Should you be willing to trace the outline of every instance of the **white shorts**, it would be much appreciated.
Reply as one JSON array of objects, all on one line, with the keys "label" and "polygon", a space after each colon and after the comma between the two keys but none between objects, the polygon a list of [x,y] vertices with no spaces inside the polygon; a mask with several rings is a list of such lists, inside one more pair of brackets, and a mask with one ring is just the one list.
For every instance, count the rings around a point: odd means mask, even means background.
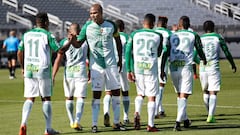
[{"label": "white shorts", "polygon": [[64,91],[65,97],[86,97],[87,91],[87,83],[88,85],[87,81],[88,81],[87,79],[75,78],[66,78],[65,76],[63,81],[64,87]]},{"label": "white shorts", "polygon": [[193,82],[193,74],[192,70],[180,68],[179,67],[177,71],[173,71],[170,73],[172,80],[175,90],[176,93],[179,93],[192,94]]},{"label": "white shorts", "polygon": [[210,71],[208,72],[199,72],[200,77],[200,81],[202,88],[203,91],[220,91],[221,78],[220,71]]},{"label": "white shorts", "polygon": [[135,74],[136,78],[136,83],[135,81],[137,93],[138,95],[147,96],[156,96],[157,93],[159,89],[159,83],[158,79],[157,74],[149,75]]},{"label": "white shorts", "polygon": [[161,64],[162,54],[161,57],[158,58],[158,70],[159,68],[158,72],[159,70],[158,75],[159,83],[166,84],[167,82],[168,68],[168,61],[166,61],[164,71],[166,75],[164,78],[164,80],[162,80],[160,76],[161,74]]},{"label": "white shorts", "polygon": [[129,90],[129,83],[127,77],[127,73],[125,72],[120,72],[120,80],[122,91],[124,91],[124,92]]},{"label": "white shorts", "polygon": [[24,78],[24,97],[28,98],[29,97],[37,97],[39,96],[44,97],[48,97],[52,96],[52,79],[46,79],[30,78]]},{"label": "white shorts", "polygon": [[100,69],[92,68],[91,71],[92,90],[93,91],[102,91],[103,89],[108,90],[113,90],[120,89],[121,87],[120,83],[120,79],[118,70],[117,66],[115,67],[108,67],[105,69]]}]

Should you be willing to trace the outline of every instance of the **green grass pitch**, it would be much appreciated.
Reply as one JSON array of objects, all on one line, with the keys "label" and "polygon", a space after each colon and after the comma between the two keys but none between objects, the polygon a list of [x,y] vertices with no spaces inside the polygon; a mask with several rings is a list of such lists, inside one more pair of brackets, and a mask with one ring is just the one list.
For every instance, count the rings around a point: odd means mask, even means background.
[{"label": "green grass pitch", "polygon": [[[163,103],[167,116],[166,118],[154,120],[157,127],[161,130],[155,133],[150,133],[146,132],[147,118],[147,98],[144,99],[141,115],[141,130],[134,130],[132,125],[127,126],[128,131],[113,131],[111,127],[105,128],[103,124],[103,109],[101,103],[101,109],[99,117],[99,135],[108,135],[113,134],[117,135],[130,134],[157,134],[180,135],[224,135],[228,134],[235,135],[240,135],[240,82],[240,72],[238,71],[234,74],[233,74],[229,63],[225,60],[221,60],[220,65],[221,65],[222,81],[221,90],[218,94],[218,97],[216,113],[216,123],[210,124],[206,123],[207,113],[203,104],[202,93],[200,86],[199,79],[194,80],[194,90],[188,101],[188,115],[192,122],[191,128],[178,132],[173,132],[173,126],[175,122],[177,109],[176,102],[176,95],[170,80],[168,82],[165,89]],[[22,106],[24,101],[23,94],[23,79],[20,72],[20,69],[17,69],[17,79],[13,80],[8,79],[8,69],[0,69],[0,131],[0,135],[17,135],[18,133],[21,120]],[[52,124],[53,128],[60,131],[64,135],[91,134],[91,103],[92,95],[90,87],[88,87],[88,95],[84,102],[86,102],[82,119],[81,124],[83,127],[83,131],[78,132],[70,128],[68,118],[65,109],[65,98],[63,92],[62,80],[63,72],[63,68],[61,68],[56,78],[54,89],[54,94],[52,98],[53,120]],[[33,106],[32,111],[28,120],[28,124],[27,131],[28,135],[43,135],[45,124],[42,112],[42,105],[39,97],[37,98],[35,103]],[[134,100],[136,93],[134,84],[131,84],[130,95],[131,102],[129,114],[131,122],[133,122],[134,106]],[[239,65],[239,61],[235,60],[236,64]],[[113,117],[111,111],[111,123]],[[121,119],[122,121],[122,114]]]}]

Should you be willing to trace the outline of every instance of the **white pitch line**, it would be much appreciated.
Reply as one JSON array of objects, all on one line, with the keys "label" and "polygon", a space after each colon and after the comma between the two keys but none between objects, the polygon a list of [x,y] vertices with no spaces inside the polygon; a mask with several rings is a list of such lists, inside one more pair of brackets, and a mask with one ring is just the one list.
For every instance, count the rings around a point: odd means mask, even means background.
[{"label": "white pitch line", "polygon": [[[23,100],[24,101],[11,100],[0,100],[0,103],[22,103],[25,101]],[[222,106],[217,106],[217,108],[223,108],[236,109],[240,109],[240,106],[224,106],[220,105]],[[197,105],[189,104],[186,106],[193,107],[204,107],[204,105]],[[175,104],[162,104],[165,106],[178,106]],[[63,101],[51,101],[54,103],[66,103]],[[41,103],[41,101],[35,101],[35,103]],[[87,104],[91,104],[91,102],[84,102]],[[146,105],[148,103],[142,103]],[[134,105],[134,103],[130,103],[133,105]]]}]

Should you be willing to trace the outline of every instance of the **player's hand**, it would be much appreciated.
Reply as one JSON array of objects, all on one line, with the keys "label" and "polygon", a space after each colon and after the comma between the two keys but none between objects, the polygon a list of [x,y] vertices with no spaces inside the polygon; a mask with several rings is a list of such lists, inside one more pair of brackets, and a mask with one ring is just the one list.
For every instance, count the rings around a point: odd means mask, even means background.
[{"label": "player's hand", "polygon": [[122,69],[122,61],[118,61],[117,66],[118,64],[119,70],[120,73]]},{"label": "player's hand", "polygon": [[24,69],[21,70],[22,74],[23,76],[24,74]]},{"label": "player's hand", "polygon": [[55,77],[52,77],[52,82],[54,87],[55,81]]},{"label": "player's hand", "polygon": [[233,73],[236,73],[237,69],[235,65],[233,66],[232,67]]},{"label": "player's hand", "polygon": [[88,76],[88,83],[91,83],[91,70],[88,70],[87,74]]},{"label": "player's hand", "polygon": [[130,82],[135,82],[136,81],[135,76],[133,72],[129,72],[128,74],[127,72],[127,77]]},{"label": "player's hand", "polygon": [[77,42],[77,38],[76,35],[72,34],[68,34],[68,39],[70,43],[76,43]]},{"label": "player's hand", "polygon": [[206,65],[207,63],[207,61],[205,60],[203,60],[203,64]]},{"label": "player's hand", "polygon": [[164,80],[165,80],[166,75],[165,72],[161,72],[160,75],[161,79]]}]

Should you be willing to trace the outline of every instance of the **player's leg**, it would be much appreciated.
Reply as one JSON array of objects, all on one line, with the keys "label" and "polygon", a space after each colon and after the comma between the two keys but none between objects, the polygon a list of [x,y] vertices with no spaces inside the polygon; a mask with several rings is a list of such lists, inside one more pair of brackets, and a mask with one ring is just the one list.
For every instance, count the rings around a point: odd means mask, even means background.
[{"label": "player's leg", "polygon": [[198,79],[197,70],[197,66],[195,62],[192,64],[194,76],[194,79]]},{"label": "player's leg", "polygon": [[217,92],[220,91],[220,81],[221,83],[220,76],[220,72],[218,71],[214,71],[216,72],[211,72],[209,76],[209,85],[208,89],[209,93],[209,109],[207,121],[209,123],[214,123],[216,121],[214,117],[217,101]]},{"label": "player's leg", "polygon": [[87,80],[82,80],[78,78],[76,78],[75,81],[75,86],[74,97],[78,98],[77,99],[76,104],[76,112],[74,124],[74,129],[78,130],[82,130],[82,128],[80,124],[81,118],[84,111],[84,98],[86,97],[87,89]]},{"label": "player's leg", "polygon": [[69,120],[70,124],[70,127],[73,128],[74,120],[73,112],[74,108],[74,100],[73,96],[74,88],[74,83],[72,79],[64,77],[63,81],[64,89],[64,94],[66,98],[65,102],[65,106]]},{"label": "player's leg", "polygon": [[52,90],[52,81],[49,77],[49,79],[38,79],[39,86],[38,84],[38,86],[40,90],[40,93],[42,101],[42,108],[45,120],[46,125],[45,130],[45,135],[52,134],[59,134],[59,132],[54,130],[52,127],[52,106],[51,102]]},{"label": "player's leg", "polygon": [[144,90],[145,86],[144,83],[144,79],[143,75],[135,74],[136,78],[136,82],[135,82],[137,93],[137,95],[135,99],[135,106],[134,121],[134,128],[137,130],[139,130],[141,126],[140,121],[141,109],[144,97]]},{"label": "player's leg", "polygon": [[15,74],[16,64],[17,56],[17,52],[14,52],[13,56],[11,60],[11,67],[12,65],[11,69],[11,73],[14,78],[15,78]]},{"label": "player's leg", "polygon": [[200,70],[199,74],[200,76],[200,81],[201,87],[203,91],[203,98],[204,104],[208,113],[209,110],[209,95],[208,88],[208,84],[209,80],[208,82],[208,76],[207,72]]},{"label": "player's leg", "polygon": [[26,131],[27,123],[28,118],[32,109],[33,104],[35,99],[35,97],[39,96],[38,91],[39,91],[37,87],[34,86],[37,86],[37,83],[34,79],[24,78],[24,96],[26,99],[23,105],[22,112],[22,117],[21,124],[20,128],[19,135],[26,135]]},{"label": "player's leg", "polygon": [[111,90],[105,90],[105,95],[103,99],[103,105],[104,119],[104,125],[107,127],[111,126],[110,125],[110,117],[109,113],[110,109],[110,104],[112,97],[112,95]]},{"label": "player's leg", "polygon": [[103,87],[104,89],[105,83],[105,78],[103,72],[97,69],[92,68],[91,72],[92,88],[93,94],[92,98],[93,96],[92,103],[92,132],[95,133],[97,132],[98,128],[97,129],[98,121],[98,117],[100,109],[100,100],[102,92]]},{"label": "player's leg", "polygon": [[165,84],[164,83],[160,83],[159,90],[156,96],[156,105],[155,114],[155,118],[158,118],[165,117],[165,111],[162,104],[163,95],[164,89]]},{"label": "player's leg", "polygon": [[12,71],[11,59],[12,59],[11,53],[6,54],[8,55],[8,65],[9,75],[9,79],[13,79],[12,72]]},{"label": "player's leg", "polygon": [[[163,107],[162,102],[164,90],[165,85],[167,81],[167,76],[163,79],[165,80],[161,79],[160,74],[161,74],[160,71],[158,76],[160,85],[159,86],[159,91],[156,96],[156,105],[155,114],[155,118],[159,118],[167,116],[165,115],[165,111]],[[167,75],[168,71],[168,63],[167,61],[164,69],[164,71]],[[160,66],[159,64],[159,69],[161,65],[161,64],[159,61]]]},{"label": "player's leg", "polygon": [[[177,102],[178,107],[177,111],[178,110],[177,114],[176,123],[174,127],[174,131],[179,131],[181,130],[180,126],[180,123],[183,119],[184,121],[184,127],[189,127],[191,123],[190,122],[187,116],[187,111],[186,113],[187,107],[187,100],[189,95],[192,94],[192,88],[193,74],[191,71],[185,70],[187,71],[178,71],[180,72],[178,75],[176,71],[174,74],[176,78],[172,80],[174,80],[176,81],[174,83],[174,87],[177,88],[178,97]],[[178,80],[177,82],[175,79],[177,78]]]},{"label": "player's leg", "polygon": [[113,121],[113,126],[114,130],[126,130],[126,129],[122,124],[121,126],[120,119],[120,88],[121,88],[118,69],[117,67],[110,67],[105,70],[106,72],[106,89],[110,89],[112,94],[112,106],[114,118]]},{"label": "player's leg", "polygon": [[129,112],[130,100],[128,91],[129,89],[129,83],[127,77],[127,73],[125,72],[121,72],[120,75],[120,82],[122,87],[121,92],[122,90],[122,95],[123,111],[123,123],[125,124],[129,124],[129,115],[128,117]]},{"label": "player's leg", "polygon": [[158,75],[152,74],[154,75],[149,75],[144,77],[145,87],[145,93],[148,98],[147,110],[148,114],[148,122],[147,131],[151,132],[155,132],[159,130],[155,127],[154,123],[154,119],[156,106],[155,101],[155,97],[158,91],[159,86],[159,82],[157,76]]}]

